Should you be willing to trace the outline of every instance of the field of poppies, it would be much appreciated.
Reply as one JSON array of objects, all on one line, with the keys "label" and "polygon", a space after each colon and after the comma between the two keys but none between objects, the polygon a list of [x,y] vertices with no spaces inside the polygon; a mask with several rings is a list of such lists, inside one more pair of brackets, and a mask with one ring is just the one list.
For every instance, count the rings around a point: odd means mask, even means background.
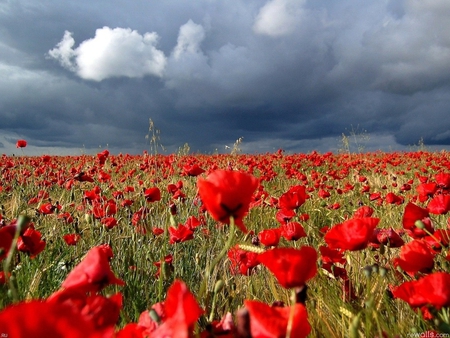
[{"label": "field of poppies", "polygon": [[[112,155],[105,150],[93,156],[25,156],[1,156],[0,161],[0,259],[4,265],[0,277],[0,337],[7,337],[297,337],[450,337],[450,220],[446,214],[450,211],[450,152],[403,152],[286,154],[282,151],[258,155],[232,154],[172,154]],[[25,149],[27,143],[21,139],[17,146]]]}]

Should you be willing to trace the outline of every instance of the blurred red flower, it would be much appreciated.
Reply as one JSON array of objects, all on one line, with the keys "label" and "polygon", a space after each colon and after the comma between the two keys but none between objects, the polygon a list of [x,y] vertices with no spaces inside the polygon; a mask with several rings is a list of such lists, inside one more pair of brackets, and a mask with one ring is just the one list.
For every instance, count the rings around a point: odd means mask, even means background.
[{"label": "blurred red flower", "polygon": [[33,300],[35,301],[19,303],[8,307],[0,312],[0,332],[8,337],[20,338],[37,337],[59,337],[82,338],[104,338],[113,336],[114,332],[114,327],[109,327],[105,330],[97,330],[91,321],[86,319],[80,312],[74,311],[71,307],[63,304]]},{"label": "blurred red flower", "polygon": [[297,185],[290,188],[288,191],[281,195],[278,201],[278,207],[281,209],[286,209],[295,210],[305,203],[307,197],[306,190],[304,186]]},{"label": "blurred red flower", "polygon": [[173,261],[173,257],[171,254],[167,254],[161,261],[155,262],[152,264],[158,268],[156,274],[155,272],[155,277],[158,278],[161,274],[161,267],[163,267],[163,272],[173,270],[173,265],[172,267]]},{"label": "blurred red flower", "polygon": [[152,332],[152,337],[174,337],[187,338],[192,336],[195,324],[204,311],[201,309],[192,293],[189,290],[184,282],[177,280],[176,279],[167,292],[167,296],[164,303],[165,319],[161,325],[156,330]]},{"label": "blurred red flower", "polygon": [[290,333],[290,337],[297,338],[307,337],[311,330],[311,327],[308,321],[308,316],[306,308],[303,304],[295,304],[291,307],[270,306],[262,302],[246,300],[244,303],[245,307],[249,312],[250,320],[250,329],[252,337],[285,337],[287,334],[287,330],[291,311],[293,311],[292,326]]},{"label": "blurred red flower", "polygon": [[239,248],[239,245],[236,245],[228,251],[227,255],[231,263],[230,267],[232,274],[239,274],[247,276],[251,274],[253,270],[259,263],[258,258],[258,254],[253,252],[247,251]]},{"label": "blurred red flower", "polygon": [[[413,238],[419,238],[424,237],[428,235],[428,233],[433,233],[434,229],[431,221],[429,217],[429,211],[414,204],[410,202],[406,206],[404,212],[402,221],[404,230],[406,230],[407,234]],[[425,231],[417,226],[417,221],[420,221],[426,231]]]},{"label": "blurred red flower", "polygon": [[405,199],[401,196],[395,195],[394,193],[390,192],[386,195],[385,199],[388,204],[394,204],[398,205],[403,204],[404,200]]},{"label": "blurred red flower", "polygon": [[39,207],[39,211],[40,213],[45,215],[52,214],[56,208],[56,207],[51,204],[53,203],[48,202],[43,204]]},{"label": "blurred red flower", "polygon": [[19,148],[23,148],[27,146],[27,141],[22,139],[20,141],[19,139],[16,143],[16,147]]},{"label": "blurred red flower", "polygon": [[396,248],[400,247],[404,244],[404,240],[402,239],[398,233],[391,228],[385,229],[381,229],[375,228],[373,234],[369,244],[372,247],[378,248],[382,244],[387,246],[390,248]]},{"label": "blurred red flower", "polygon": [[354,251],[366,248],[373,235],[374,231],[380,220],[377,218],[366,217],[364,218],[356,218],[348,220],[341,224],[338,224],[333,227],[325,234],[324,238],[329,247],[333,249],[340,249]]},{"label": "blurred red flower", "polygon": [[183,169],[182,175],[185,176],[197,176],[205,172],[205,170],[201,168],[200,168],[198,164],[190,165],[188,164],[184,166]]},{"label": "blurred red flower", "polygon": [[429,246],[424,240],[416,239],[402,246],[400,250],[400,258],[395,258],[393,262],[395,267],[400,266],[400,268],[413,277],[417,272],[427,273],[431,272],[434,266],[434,258],[436,254]]},{"label": "blurred red flower", "polygon": [[280,238],[280,230],[278,229],[265,229],[267,230],[263,230],[258,233],[258,238],[261,244],[262,244],[267,247],[276,246],[278,245]]},{"label": "blurred red flower", "polygon": [[45,249],[46,243],[45,241],[41,239],[41,233],[33,228],[34,227],[30,227],[18,238],[17,247],[19,251],[27,253],[31,259],[35,257]]},{"label": "blurred red flower", "polygon": [[416,308],[428,305],[432,306],[439,310],[441,308],[445,306],[450,306],[450,274],[445,272],[437,272],[418,279],[420,280],[405,282],[397,287],[392,287],[391,290],[395,298],[399,298],[407,302],[411,307]]},{"label": "blurred red flower", "polygon": [[294,210],[290,209],[280,209],[276,214],[276,218],[279,223],[280,221],[280,224],[285,224],[291,220],[292,218],[296,216],[296,214]]},{"label": "blurred red flower", "polygon": [[206,179],[199,178],[197,182],[200,197],[206,209],[216,221],[228,224],[230,223],[230,217],[233,217],[235,223],[244,233],[248,232],[242,220],[248,212],[252,196],[259,184],[259,180],[249,174],[243,172],[227,170],[216,170],[208,175]]},{"label": "blurred red flower", "polygon": [[313,248],[308,246],[304,246],[300,249],[290,248],[274,248],[258,255],[259,262],[264,265],[274,274],[278,281],[283,287],[287,288],[302,287],[307,281],[315,276],[317,272],[317,251]]},{"label": "blurred red flower", "polygon": [[157,187],[152,187],[154,188],[149,188],[144,191],[144,196],[147,202],[155,202],[161,200],[161,193],[159,188]]},{"label": "blurred red flower", "polygon": [[100,331],[103,330],[113,329],[118,320],[123,304],[123,297],[120,292],[108,297],[98,294],[86,294],[86,293],[76,289],[59,290],[51,295],[46,301],[52,304],[66,305],[69,307],[75,312],[80,314],[87,321],[93,324],[96,329]]},{"label": "blurred red flower", "polygon": [[169,227],[170,244],[173,244],[187,241],[193,239],[193,231],[182,224],[179,224],[177,228],[173,227]]},{"label": "blurred red flower", "polygon": [[326,246],[321,246],[320,245],[319,250],[321,254],[321,258],[323,263],[335,263],[346,264],[346,259],[341,251],[336,249],[331,249]]},{"label": "blurred red flower", "polygon": [[307,235],[303,227],[300,223],[296,222],[288,222],[288,223],[281,225],[280,230],[281,228],[281,236],[285,238],[286,240],[295,241],[299,239],[307,236]]},{"label": "blurred red flower", "polygon": [[72,246],[76,245],[81,238],[82,237],[78,234],[67,234],[63,236],[63,238],[67,245],[71,245]]},{"label": "blurred red flower", "polygon": [[447,189],[449,189],[450,187],[450,174],[448,173],[439,173],[435,175],[435,180],[437,184],[440,188]]},{"label": "blurred red flower", "polygon": [[89,251],[84,258],[69,274],[61,286],[66,289],[70,289],[74,288],[86,292],[96,292],[111,284],[121,285],[125,285],[125,282],[115,276],[110,267],[109,260],[112,256],[112,252],[110,247],[102,246],[98,246],[89,250]]},{"label": "blurred red flower", "polygon": [[450,212],[450,195],[438,195],[433,197],[431,201],[428,203],[427,208],[428,211],[433,214],[444,214],[448,213],[449,210]]}]

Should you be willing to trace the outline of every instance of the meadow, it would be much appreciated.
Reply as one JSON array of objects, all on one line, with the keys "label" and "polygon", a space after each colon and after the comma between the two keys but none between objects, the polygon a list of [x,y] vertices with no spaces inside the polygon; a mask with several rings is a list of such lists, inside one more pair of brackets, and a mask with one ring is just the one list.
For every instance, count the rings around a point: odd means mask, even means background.
[{"label": "meadow", "polygon": [[403,152],[285,154],[282,150],[257,156],[237,153],[208,155],[183,153],[173,154],[112,155],[105,150],[93,156],[1,156],[0,161],[0,258],[4,265],[0,278],[0,335],[10,337],[292,337],[446,337],[450,331],[449,220],[447,214],[450,209],[450,153],[421,151]]}]

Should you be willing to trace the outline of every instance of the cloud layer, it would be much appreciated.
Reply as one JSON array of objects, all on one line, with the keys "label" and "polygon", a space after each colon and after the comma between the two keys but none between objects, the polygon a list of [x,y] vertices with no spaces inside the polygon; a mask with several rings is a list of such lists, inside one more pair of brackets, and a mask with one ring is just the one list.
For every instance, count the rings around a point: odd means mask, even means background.
[{"label": "cloud layer", "polygon": [[[106,145],[117,151],[140,152],[148,147],[145,139],[150,117],[161,132],[161,142],[171,152],[187,142],[193,151],[221,151],[243,136],[245,151],[271,151],[282,147],[290,151],[337,150],[341,135],[357,125],[371,136],[366,149],[406,149],[423,138],[425,144],[447,149],[450,144],[450,123],[446,118],[450,104],[450,20],[450,3],[446,0],[397,0],[360,2],[356,0],[333,2],[322,0],[246,0],[181,2],[174,0],[159,2],[133,2],[118,0],[113,6],[105,0],[91,2],[80,0],[76,6],[51,0],[38,4],[30,0],[17,0],[0,4],[0,131],[19,136],[40,147],[97,149]],[[9,138],[0,142],[8,150]]]}]

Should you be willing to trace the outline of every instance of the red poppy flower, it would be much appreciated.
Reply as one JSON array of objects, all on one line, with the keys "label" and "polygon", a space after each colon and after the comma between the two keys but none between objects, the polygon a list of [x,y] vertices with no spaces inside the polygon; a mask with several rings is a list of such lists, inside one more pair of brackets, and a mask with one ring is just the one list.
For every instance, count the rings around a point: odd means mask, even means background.
[{"label": "red poppy flower", "polygon": [[[402,221],[403,227],[411,238],[419,238],[427,236],[427,232],[434,233],[434,229],[431,222],[429,216],[429,211],[414,204],[410,202],[406,206],[404,212]],[[427,231],[417,227],[416,224],[417,220],[421,222]]]},{"label": "red poppy flower", "polygon": [[116,219],[113,217],[106,217],[102,219],[101,218],[101,222],[106,228],[111,229],[117,225],[118,224],[117,219]]},{"label": "red poppy flower", "polygon": [[450,187],[450,174],[448,173],[439,173],[435,175],[435,180],[438,186],[445,189],[449,189]]},{"label": "red poppy flower", "polygon": [[419,201],[424,202],[434,195],[437,190],[438,186],[434,183],[422,183],[417,186],[416,190],[418,193],[419,197]]},{"label": "red poppy flower", "polygon": [[437,195],[431,200],[427,206],[428,211],[433,214],[444,214],[448,213],[449,210],[450,212],[450,195]]},{"label": "red poppy flower", "polygon": [[391,290],[395,298],[399,298],[407,302],[411,307],[416,308],[427,305],[431,305],[439,310],[440,308],[450,306],[450,274],[443,272],[437,272],[418,279],[420,280],[406,282],[397,287],[393,287]]},{"label": "red poppy flower", "polygon": [[151,188],[145,189],[144,196],[147,202],[153,202],[160,201],[161,199],[161,193],[159,188],[157,187],[155,187]]},{"label": "red poppy flower", "polygon": [[97,331],[93,324],[80,313],[73,310],[69,305],[33,300],[35,301],[19,303],[8,307],[0,312],[0,332],[8,337],[16,337],[20,338],[31,337],[62,337],[81,338],[88,337],[92,338],[97,337],[111,337],[114,333],[114,327],[107,328],[107,331]]},{"label": "red poppy flower", "polygon": [[26,253],[32,258],[36,257],[39,253],[43,251],[47,243],[41,239],[41,233],[33,228],[34,227],[29,227],[19,238],[17,244],[17,249],[22,252]]},{"label": "red poppy flower", "polygon": [[276,214],[276,218],[279,223],[280,221],[280,224],[285,224],[291,220],[292,218],[296,216],[296,214],[294,210],[290,209],[280,209]]},{"label": "red poppy flower", "polygon": [[76,245],[81,238],[82,237],[78,234],[67,234],[63,236],[63,238],[67,245],[71,245],[72,246]]},{"label": "red poppy flower", "polygon": [[335,263],[346,264],[347,261],[344,257],[343,253],[339,250],[335,249],[331,249],[326,246],[321,246],[320,245],[319,250],[321,254],[321,258],[323,263]]},{"label": "red poppy flower", "polygon": [[251,274],[253,270],[259,263],[258,258],[258,254],[253,252],[246,251],[239,248],[239,245],[237,245],[229,250],[227,255],[231,263],[230,268],[231,272],[236,275],[239,274],[247,276]]},{"label": "red poppy flower", "polygon": [[259,262],[266,266],[275,276],[281,285],[286,288],[302,287],[307,281],[315,276],[317,272],[317,253],[315,249],[304,245],[301,249],[289,248],[276,248],[265,252],[258,255]]},{"label": "red poppy flower", "polygon": [[124,281],[117,278],[111,270],[109,260],[113,254],[110,247],[98,246],[89,250],[89,251],[82,261],[70,272],[61,286],[66,289],[75,288],[87,292],[91,291],[96,292],[111,284],[121,285],[125,285]]},{"label": "red poppy flower", "polygon": [[354,251],[366,248],[373,235],[374,230],[378,224],[380,220],[376,218],[367,217],[365,218],[350,219],[341,224],[336,225],[325,234],[324,238],[329,247],[333,249],[340,249]]},{"label": "red poppy flower", "polygon": [[56,207],[52,205],[52,203],[48,202],[50,203],[45,203],[40,206],[39,211],[40,213],[45,215],[52,214],[56,208]]},{"label": "red poppy flower", "polygon": [[171,286],[167,292],[167,296],[164,303],[164,307],[166,318],[162,324],[152,333],[152,336],[157,337],[174,337],[187,338],[191,336],[193,332],[194,326],[200,316],[204,312],[198,304],[195,298],[184,283],[182,281],[176,280]]},{"label": "red poppy flower", "polygon": [[398,196],[391,192],[390,192],[386,195],[385,199],[388,204],[394,204],[399,205],[403,203],[404,202],[404,198],[402,196]]},{"label": "red poppy flower", "polygon": [[373,208],[363,205],[362,207],[358,208],[353,215],[353,218],[359,218],[370,217],[372,216],[374,211]]},{"label": "red poppy flower", "polygon": [[202,224],[201,221],[194,216],[189,216],[184,225],[188,228],[192,230],[193,230]]},{"label": "red poppy flower", "polygon": [[164,233],[164,229],[156,227],[154,228],[152,228],[152,232],[154,236],[158,236]]},{"label": "red poppy flower", "polygon": [[300,223],[296,222],[288,222],[280,227],[281,231],[281,236],[285,238],[286,240],[295,241],[299,239],[307,236],[307,235],[303,227]]},{"label": "red poppy flower", "polygon": [[169,254],[165,256],[163,260],[156,262],[155,262],[152,264],[158,268],[158,269],[154,276],[158,279],[161,273],[161,267],[163,264],[163,267],[170,269],[168,270],[173,270],[173,265],[172,267],[173,261],[173,256],[170,254]]},{"label": "red poppy flower", "polygon": [[235,223],[244,233],[248,232],[242,220],[248,212],[250,203],[254,192],[260,183],[256,178],[249,174],[237,171],[221,170],[217,170],[208,175],[206,179],[199,178],[197,182],[200,197],[207,210],[216,221],[228,224],[230,223],[230,217],[233,217]]},{"label": "red poppy flower", "polygon": [[200,168],[198,164],[190,165],[188,164],[183,167],[183,171],[182,175],[191,176],[197,176],[205,172],[205,170],[201,168]]},{"label": "red poppy flower", "polygon": [[19,139],[16,143],[16,147],[19,148],[23,148],[27,146],[27,141],[22,139],[20,141]]},{"label": "red poppy flower", "polygon": [[424,240],[414,240],[402,246],[400,250],[400,257],[393,260],[394,266],[399,266],[408,274],[413,277],[417,272],[428,273],[433,269],[434,265],[434,258],[436,254],[429,246]]},{"label": "red poppy flower", "polygon": [[59,290],[51,295],[46,301],[52,304],[66,305],[78,313],[80,313],[85,320],[93,324],[98,331],[110,328],[113,329],[119,318],[123,303],[123,299],[122,294],[118,293],[109,297],[97,294],[89,295],[81,291],[75,289]]},{"label": "red poppy flower", "polygon": [[252,337],[286,337],[289,320],[292,310],[293,310],[292,326],[290,334],[290,337],[300,338],[307,337],[311,330],[311,327],[308,321],[308,316],[307,311],[304,305],[298,303],[293,305],[294,308],[288,307],[270,306],[262,302],[246,300],[244,303],[245,307],[249,311],[250,321],[250,329]]},{"label": "red poppy flower", "polygon": [[74,223],[73,222],[74,220],[72,216],[69,212],[64,212],[57,215],[58,219],[62,219],[68,224]]},{"label": "red poppy flower", "polygon": [[306,190],[304,186],[297,185],[290,188],[286,193],[282,194],[278,201],[278,207],[281,209],[286,209],[295,210],[305,203],[307,197]]},{"label": "red poppy flower", "polygon": [[82,182],[94,182],[94,179],[89,175],[83,172],[80,172],[74,176],[74,179],[79,181]]},{"label": "red poppy flower", "polygon": [[[432,236],[423,237],[428,243],[433,245],[433,247],[435,246],[439,247],[441,246],[448,247],[450,243],[450,230],[448,229],[439,229],[434,232]],[[436,240],[438,241],[436,244]]]},{"label": "red poppy flower", "polygon": [[99,161],[99,164],[102,165],[106,162],[106,158],[107,159],[109,155],[109,151],[107,150],[105,150],[97,154],[97,157]]},{"label": "red poppy flower", "polygon": [[172,244],[184,242],[193,239],[193,231],[185,226],[179,223],[178,228],[173,227],[169,227],[170,244]]},{"label": "red poppy flower", "polygon": [[323,189],[319,189],[318,196],[324,199],[330,197],[331,195],[329,191]]},{"label": "red poppy flower", "polygon": [[258,238],[261,244],[262,244],[267,247],[276,246],[278,245],[280,238],[280,230],[278,229],[265,229],[267,230],[263,230],[258,233]]},{"label": "red poppy flower", "polygon": [[213,338],[217,337],[226,338],[232,338],[236,337],[235,332],[236,334],[236,328],[234,324],[233,318],[231,313],[227,312],[220,321],[216,320],[211,322],[211,327],[202,332],[200,335],[201,338]]},{"label": "red poppy flower", "polygon": [[381,244],[388,246],[391,248],[396,248],[400,247],[404,244],[404,240],[402,239],[398,233],[391,228],[385,229],[381,229],[375,228],[373,234],[369,244],[372,247],[378,248]]}]

